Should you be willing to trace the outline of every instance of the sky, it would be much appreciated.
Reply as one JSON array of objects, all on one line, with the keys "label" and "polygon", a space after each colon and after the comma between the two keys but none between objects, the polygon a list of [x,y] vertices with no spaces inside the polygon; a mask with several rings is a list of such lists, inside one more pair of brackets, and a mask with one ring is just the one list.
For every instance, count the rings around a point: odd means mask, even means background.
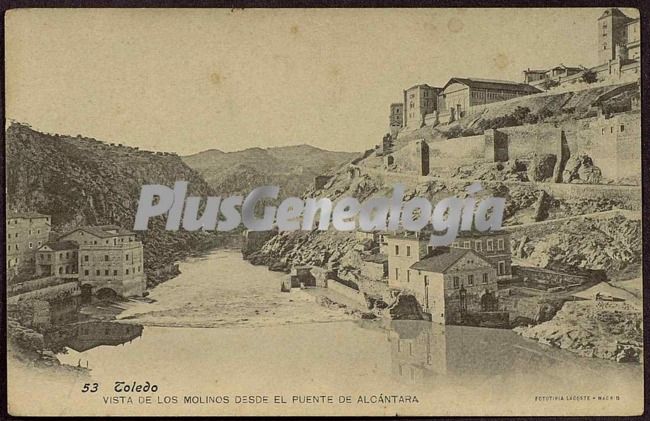
[{"label": "sky", "polygon": [[[323,9],[319,10],[113,9],[26,9],[9,11],[6,17],[6,118],[30,124],[35,129],[51,133],[87,136],[156,151],[171,151],[186,155],[209,149],[232,151],[248,148],[308,144],[328,150],[361,151],[375,146],[388,131],[389,103],[402,101],[402,90],[420,82],[442,87],[450,77],[472,77],[521,81],[524,68],[547,68],[557,64],[593,66],[597,64],[596,21],[603,8],[545,9]],[[635,9],[622,9],[628,16],[639,17]]]}]

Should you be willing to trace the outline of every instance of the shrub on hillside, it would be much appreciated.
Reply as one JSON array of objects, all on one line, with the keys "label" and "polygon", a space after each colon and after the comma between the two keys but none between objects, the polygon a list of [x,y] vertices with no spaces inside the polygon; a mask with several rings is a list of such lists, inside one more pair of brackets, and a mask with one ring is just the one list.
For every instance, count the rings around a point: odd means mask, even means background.
[{"label": "shrub on hillside", "polygon": [[595,72],[591,70],[588,70],[583,73],[581,78],[583,82],[590,84],[595,82],[598,80],[596,72]]}]

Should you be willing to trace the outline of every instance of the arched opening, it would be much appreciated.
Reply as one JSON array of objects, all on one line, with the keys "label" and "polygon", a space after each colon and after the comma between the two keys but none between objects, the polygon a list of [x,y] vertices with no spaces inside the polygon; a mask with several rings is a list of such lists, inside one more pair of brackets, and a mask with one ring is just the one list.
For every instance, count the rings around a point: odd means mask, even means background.
[{"label": "arched opening", "polygon": [[498,300],[494,293],[486,290],[480,298],[481,311],[498,311]]},{"label": "arched opening", "polygon": [[96,295],[99,300],[106,301],[115,301],[117,300],[119,296],[118,296],[117,292],[110,288],[100,288],[96,293]]}]

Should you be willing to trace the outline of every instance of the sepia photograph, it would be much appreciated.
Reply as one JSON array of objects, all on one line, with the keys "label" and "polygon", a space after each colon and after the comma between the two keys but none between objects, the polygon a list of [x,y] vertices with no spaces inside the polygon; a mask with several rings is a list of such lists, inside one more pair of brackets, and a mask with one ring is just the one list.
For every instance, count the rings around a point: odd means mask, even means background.
[{"label": "sepia photograph", "polygon": [[459,8],[174,9],[152,8],[19,8],[5,11],[5,265],[7,413],[12,416],[641,416],[644,410],[643,255],[642,239],[641,12],[629,7]]}]

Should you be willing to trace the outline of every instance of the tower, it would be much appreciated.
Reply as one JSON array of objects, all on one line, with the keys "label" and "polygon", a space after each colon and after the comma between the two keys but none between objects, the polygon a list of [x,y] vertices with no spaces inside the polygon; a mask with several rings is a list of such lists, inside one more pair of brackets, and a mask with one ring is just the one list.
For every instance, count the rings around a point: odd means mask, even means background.
[{"label": "tower", "polygon": [[607,63],[616,58],[616,52],[617,46],[625,45],[626,41],[626,23],[632,20],[616,8],[608,8],[603,13],[598,20],[598,25],[597,42],[599,54],[599,64]]}]

